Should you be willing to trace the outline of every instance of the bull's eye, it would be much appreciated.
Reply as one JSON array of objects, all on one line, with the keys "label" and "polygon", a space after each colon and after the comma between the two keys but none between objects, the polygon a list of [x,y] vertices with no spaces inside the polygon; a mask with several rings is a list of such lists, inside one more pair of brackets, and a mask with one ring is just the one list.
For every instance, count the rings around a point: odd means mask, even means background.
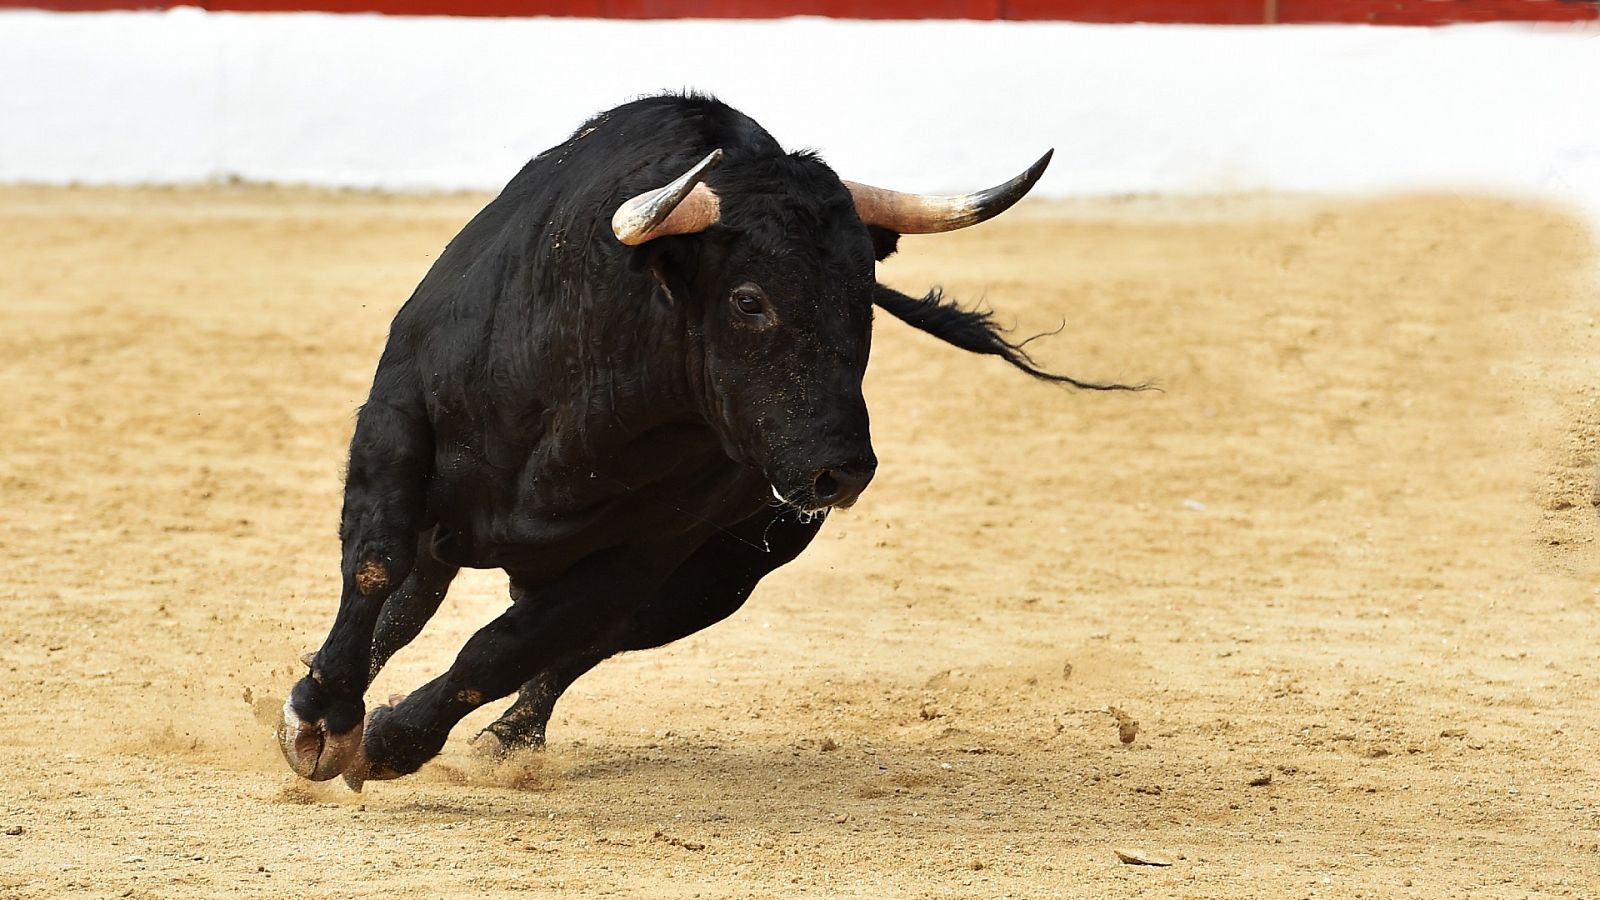
[{"label": "bull's eye", "polygon": [[737,314],[749,324],[760,326],[771,325],[774,319],[771,308],[761,288],[753,283],[746,282],[734,289],[730,295],[730,302]]}]

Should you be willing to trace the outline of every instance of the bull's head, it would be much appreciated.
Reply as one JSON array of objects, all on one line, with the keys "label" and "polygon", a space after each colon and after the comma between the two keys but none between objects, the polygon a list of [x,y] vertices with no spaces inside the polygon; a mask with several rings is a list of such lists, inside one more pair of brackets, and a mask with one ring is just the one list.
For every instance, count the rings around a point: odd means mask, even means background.
[{"label": "bull's head", "polygon": [[965,196],[933,197],[896,192],[840,180],[825,164],[809,153],[724,160],[718,149],[668,184],[623,202],[612,219],[614,234],[624,244],[642,247],[662,300],[685,305],[690,354],[689,377],[705,415],[734,459],[763,470],[779,500],[810,510],[851,505],[872,478],[876,465],[861,386],[868,360],[873,304],[966,349],[999,355],[1038,376],[1072,381],[1034,369],[1018,346],[1005,341],[983,314],[959,310],[933,294],[917,300],[875,283],[874,264],[894,251],[899,234],[944,232],[977,224],[1008,209],[1031,189],[1049,163],[1049,153],[1016,178],[994,188]]}]

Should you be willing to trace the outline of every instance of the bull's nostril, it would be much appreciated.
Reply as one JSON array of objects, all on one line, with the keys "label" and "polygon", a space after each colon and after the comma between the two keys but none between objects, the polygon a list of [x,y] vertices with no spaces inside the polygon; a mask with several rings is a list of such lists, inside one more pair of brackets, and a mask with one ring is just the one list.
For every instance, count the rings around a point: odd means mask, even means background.
[{"label": "bull's nostril", "polygon": [[829,504],[838,499],[840,492],[840,486],[838,481],[831,470],[824,470],[818,474],[814,486],[814,492],[818,501],[824,504]]},{"label": "bull's nostril", "polygon": [[848,464],[818,471],[813,481],[813,495],[817,504],[826,507],[848,507],[857,499],[871,479],[875,466],[871,464],[863,465]]}]

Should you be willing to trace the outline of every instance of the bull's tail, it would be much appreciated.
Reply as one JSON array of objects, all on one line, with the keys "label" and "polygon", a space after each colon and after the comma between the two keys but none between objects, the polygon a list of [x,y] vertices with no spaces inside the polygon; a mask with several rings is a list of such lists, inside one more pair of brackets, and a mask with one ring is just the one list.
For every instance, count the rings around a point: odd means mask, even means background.
[{"label": "bull's tail", "polygon": [[1015,343],[1008,340],[990,312],[963,309],[955,302],[946,299],[940,289],[935,288],[922,298],[913,297],[879,284],[874,289],[874,303],[904,322],[954,346],[973,353],[997,356],[1014,367],[1038,379],[1088,390],[1104,391],[1123,390],[1135,391],[1151,389],[1153,385],[1088,382],[1040,369],[1023,347],[1033,338]]}]

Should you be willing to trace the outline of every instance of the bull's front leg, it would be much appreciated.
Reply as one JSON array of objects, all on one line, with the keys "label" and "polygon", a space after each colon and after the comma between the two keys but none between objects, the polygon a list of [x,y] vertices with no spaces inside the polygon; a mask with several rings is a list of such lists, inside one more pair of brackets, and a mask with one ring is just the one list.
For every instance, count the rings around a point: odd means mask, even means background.
[{"label": "bull's front leg", "polygon": [[352,442],[340,532],[342,548],[342,593],[335,620],[321,648],[307,659],[309,673],[296,684],[285,704],[278,736],[282,751],[294,772],[311,780],[327,780],[342,774],[359,752],[365,710],[363,696],[369,678],[374,630],[385,602],[413,570],[423,509],[424,481],[431,464],[432,437],[424,419],[375,397],[361,410]]}]

